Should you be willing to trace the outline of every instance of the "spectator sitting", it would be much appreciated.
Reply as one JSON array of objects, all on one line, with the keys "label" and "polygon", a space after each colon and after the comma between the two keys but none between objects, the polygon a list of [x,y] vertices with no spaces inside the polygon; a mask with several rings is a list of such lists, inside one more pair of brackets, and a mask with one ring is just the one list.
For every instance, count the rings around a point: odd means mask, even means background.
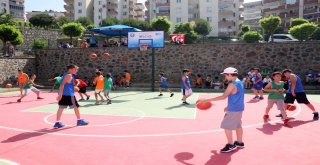
[{"label": "spectator sitting", "polygon": [[250,89],[251,87],[252,82],[251,84],[251,82],[248,74],[246,74],[242,81],[244,84],[245,89]]},{"label": "spectator sitting", "polygon": [[306,84],[310,84],[316,81],[316,74],[312,71],[314,70],[310,69],[309,70],[305,75],[305,80]]},{"label": "spectator sitting", "polygon": [[98,43],[95,37],[94,38],[94,34],[91,34],[91,38],[90,36],[89,41],[90,47],[97,47],[98,45],[97,46]]},{"label": "spectator sitting", "polygon": [[85,41],[84,40],[81,44],[81,48],[88,48],[89,46],[89,44]]},{"label": "spectator sitting", "polygon": [[320,71],[317,75],[316,73],[316,78],[317,84],[320,84]]},{"label": "spectator sitting", "polygon": [[268,74],[263,80],[263,86],[264,88],[267,84],[272,82],[272,80]]},{"label": "spectator sitting", "polygon": [[268,75],[270,75],[270,73],[266,68],[262,70],[260,74],[261,74],[262,78],[264,78]]},{"label": "spectator sitting", "polygon": [[212,81],[211,75],[207,75],[205,82],[205,87],[207,88],[211,88],[211,87],[212,83],[211,85]]},{"label": "spectator sitting", "polygon": [[201,88],[203,84],[203,79],[201,75],[199,74],[198,73],[196,80],[195,87]]}]

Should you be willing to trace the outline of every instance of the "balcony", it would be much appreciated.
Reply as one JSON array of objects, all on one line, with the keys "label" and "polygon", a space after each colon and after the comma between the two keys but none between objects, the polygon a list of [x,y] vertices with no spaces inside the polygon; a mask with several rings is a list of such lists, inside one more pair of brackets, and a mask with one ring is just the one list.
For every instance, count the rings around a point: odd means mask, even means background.
[{"label": "balcony", "polygon": [[221,27],[227,27],[232,26],[230,27],[235,26],[235,22],[233,21],[219,21],[218,23],[220,28]]},{"label": "balcony", "polygon": [[314,8],[316,9],[309,10],[305,10],[304,9],[303,14],[307,14],[314,13],[318,12],[318,9]]},{"label": "balcony", "polygon": [[316,4],[320,3],[320,0],[310,0],[308,1],[304,1],[304,5],[312,4]]},{"label": "balcony", "polygon": [[69,4],[70,3],[74,3],[74,0],[64,0],[65,3]]},{"label": "balcony", "polygon": [[221,16],[233,16],[234,14],[234,12],[232,11],[226,10],[228,11],[220,11],[219,14]]},{"label": "balcony", "polygon": [[157,8],[158,7],[163,6],[170,6],[170,3],[156,3]]}]

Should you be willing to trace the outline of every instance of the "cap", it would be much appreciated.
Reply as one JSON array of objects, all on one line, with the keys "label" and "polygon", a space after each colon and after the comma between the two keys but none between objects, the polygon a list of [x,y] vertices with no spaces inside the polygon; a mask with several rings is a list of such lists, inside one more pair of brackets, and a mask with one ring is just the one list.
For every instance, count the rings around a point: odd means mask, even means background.
[{"label": "cap", "polygon": [[238,70],[237,69],[232,67],[229,67],[225,69],[224,70],[221,74],[238,74]]}]

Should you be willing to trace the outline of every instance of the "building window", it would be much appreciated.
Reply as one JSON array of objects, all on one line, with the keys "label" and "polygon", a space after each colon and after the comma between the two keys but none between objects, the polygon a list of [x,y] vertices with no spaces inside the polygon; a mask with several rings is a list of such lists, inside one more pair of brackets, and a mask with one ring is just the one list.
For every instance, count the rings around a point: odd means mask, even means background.
[{"label": "building window", "polygon": [[181,3],[181,0],[176,0],[177,3]]},{"label": "building window", "polygon": [[180,23],[181,21],[181,17],[177,17],[176,20],[177,23]]},{"label": "building window", "polygon": [[123,12],[123,15],[127,15],[127,12]]},{"label": "building window", "polygon": [[82,2],[78,2],[78,6],[82,6]]},{"label": "building window", "polygon": [[98,5],[101,5],[103,3],[100,1],[98,1]]},{"label": "building window", "polygon": [[212,2],[212,0],[206,0],[206,2]]},{"label": "building window", "polygon": [[207,17],[207,22],[212,23],[212,17]]},{"label": "building window", "polygon": [[178,14],[182,12],[182,11],[181,7],[177,7],[176,10],[177,15]]},{"label": "building window", "polygon": [[212,7],[207,7],[207,11],[208,13],[212,13]]},{"label": "building window", "polygon": [[78,13],[82,13],[82,10],[80,9],[79,8]]}]

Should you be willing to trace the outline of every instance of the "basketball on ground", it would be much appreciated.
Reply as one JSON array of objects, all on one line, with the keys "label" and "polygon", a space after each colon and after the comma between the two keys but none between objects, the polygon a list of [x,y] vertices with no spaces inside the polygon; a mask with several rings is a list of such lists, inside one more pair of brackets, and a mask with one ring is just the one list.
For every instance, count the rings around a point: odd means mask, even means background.
[{"label": "basketball on ground", "polygon": [[7,83],[5,87],[8,88],[12,88],[12,84],[8,83],[8,85]]},{"label": "basketball on ground", "polygon": [[288,111],[292,111],[296,110],[296,105],[292,104],[288,104],[286,108]]},{"label": "basketball on ground", "polygon": [[98,56],[94,53],[92,53],[88,56],[92,59],[96,59],[97,57]]},{"label": "basketball on ground", "polygon": [[196,103],[196,107],[200,110],[207,110],[211,108],[212,104],[212,103],[208,101],[204,102],[202,100],[198,100]]}]

